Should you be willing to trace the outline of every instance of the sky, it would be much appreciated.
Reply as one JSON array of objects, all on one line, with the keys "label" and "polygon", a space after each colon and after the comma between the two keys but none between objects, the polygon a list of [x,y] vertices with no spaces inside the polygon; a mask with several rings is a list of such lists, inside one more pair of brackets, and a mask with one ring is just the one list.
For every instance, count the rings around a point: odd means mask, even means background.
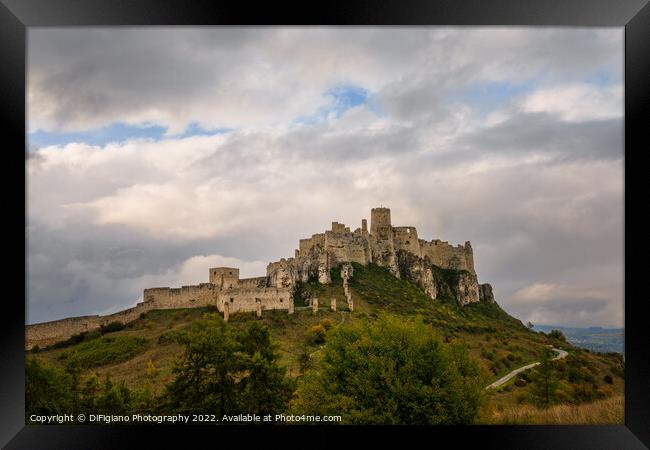
[{"label": "sky", "polygon": [[292,256],[299,240],[327,229],[334,220],[355,229],[375,206],[391,207],[393,225],[416,225],[420,238],[472,243],[479,282],[491,282],[498,304],[524,322],[573,326],[623,327],[623,28],[495,27],[188,27],[114,28],[29,28],[28,39],[26,170],[27,174],[28,324],[74,316],[111,313],[141,302],[143,288],[207,283],[209,266],[238,266],[242,277],[263,276],[268,262]]}]

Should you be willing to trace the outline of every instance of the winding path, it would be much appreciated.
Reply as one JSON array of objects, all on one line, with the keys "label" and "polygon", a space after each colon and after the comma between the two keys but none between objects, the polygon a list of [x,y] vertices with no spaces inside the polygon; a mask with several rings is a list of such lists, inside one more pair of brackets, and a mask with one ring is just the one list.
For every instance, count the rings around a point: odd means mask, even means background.
[{"label": "winding path", "polygon": [[[485,388],[486,390],[499,387],[514,377],[518,374],[524,371],[533,368],[541,363],[538,361],[519,368],[514,370],[510,372],[506,375],[500,378]],[[559,354],[552,360],[558,360],[564,358],[568,355],[568,352],[564,350],[554,348],[550,348]]]}]

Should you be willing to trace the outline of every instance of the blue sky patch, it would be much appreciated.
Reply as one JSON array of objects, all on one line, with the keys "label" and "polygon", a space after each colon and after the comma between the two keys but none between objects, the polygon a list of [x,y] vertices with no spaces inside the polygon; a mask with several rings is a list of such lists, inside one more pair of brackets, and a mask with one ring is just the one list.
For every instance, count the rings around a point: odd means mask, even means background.
[{"label": "blue sky patch", "polygon": [[339,85],[327,90],[324,95],[329,99],[327,106],[319,108],[314,114],[298,117],[294,122],[295,124],[310,125],[326,120],[331,117],[338,118],[342,116],[346,111],[356,106],[363,105],[380,116],[381,110],[369,91],[359,86],[353,85]]},{"label": "blue sky patch", "polygon": [[[133,139],[146,139],[161,140],[165,134],[167,127],[157,125],[139,126],[118,122],[104,127],[77,132],[51,132],[40,130],[28,134],[28,145],[40,148],[52,145],[58,145],[62,146],[74,142],[97,146],[104,146],[109,143],[122,142]],[[170,137],[177,138],[183,138],[200,135],[213,135],[227,132],[232,130],[226,128],[218,129],[206,129],[193,122],[188,126],[184,132]]]}]

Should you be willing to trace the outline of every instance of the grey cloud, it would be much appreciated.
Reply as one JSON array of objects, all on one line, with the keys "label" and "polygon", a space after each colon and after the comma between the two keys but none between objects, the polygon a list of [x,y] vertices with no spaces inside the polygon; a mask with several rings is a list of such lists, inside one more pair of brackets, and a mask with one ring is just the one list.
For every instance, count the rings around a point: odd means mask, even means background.
[{"label": "grey cloud", "polygon": [[618,159],[622,158],[623,132],[623,122],[621,118],[575,122],[567,122],[547,113],[520,113],[500,124],[461,136],[456,142],[458,146],[454,151],[472,151],[476,153],[492,153],[506,154],[512,152],[543,152],[565,160],[580,158],[611,158]]}]

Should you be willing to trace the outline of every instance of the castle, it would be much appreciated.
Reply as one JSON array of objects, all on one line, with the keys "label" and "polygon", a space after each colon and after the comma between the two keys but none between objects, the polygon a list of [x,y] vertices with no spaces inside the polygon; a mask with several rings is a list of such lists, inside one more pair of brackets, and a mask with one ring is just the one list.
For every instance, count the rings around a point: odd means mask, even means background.
[{"label": "castle", "polygon": [[[353,276],[353,263],[364,265],[371,263],[387,268],[393,276],[407,278],[422,288],[433,300],[442,295],[454,298],[460,306],[481,301],[494,302],[491,285],[479,284],[474,267],[473,251],[469,241],[462,245],[453,246],[437,239],[430,241],[419,239],[416,228],[411,226],[392,227],[390,208],[372,208],[369,229],[365,218],[361,222],[361,227],[352,231],[342,223],[333,222],[330,230],[301,239],[293,257],[267,264],[266,276],[240,279],[238,268],[221,267],[209,269],[209,282],[178,288],[162,287],[146,288],[143,293],[143,301],[132,308],[105,316],[82,316],[26,326],[26,347],[43,346],[67,339],[73,335],[94,330],[113,322],[127,323],[138,318],[141,314],[154,309],[168,309],[215,306],[228,321],[229,314],[236,312],[255,312],[259,317],[263,310],[285,310],[290,314],[294,313],[293,290],[297,283],[317,279],[319,283],[331,283],[331,268],[340,267],[348,309],[353,310],[353,300],[347,281]],[[454,277],[439,277],[437,269],[451,272]],[[315,311],[319,307],[315,298],[310,304]]]}]

